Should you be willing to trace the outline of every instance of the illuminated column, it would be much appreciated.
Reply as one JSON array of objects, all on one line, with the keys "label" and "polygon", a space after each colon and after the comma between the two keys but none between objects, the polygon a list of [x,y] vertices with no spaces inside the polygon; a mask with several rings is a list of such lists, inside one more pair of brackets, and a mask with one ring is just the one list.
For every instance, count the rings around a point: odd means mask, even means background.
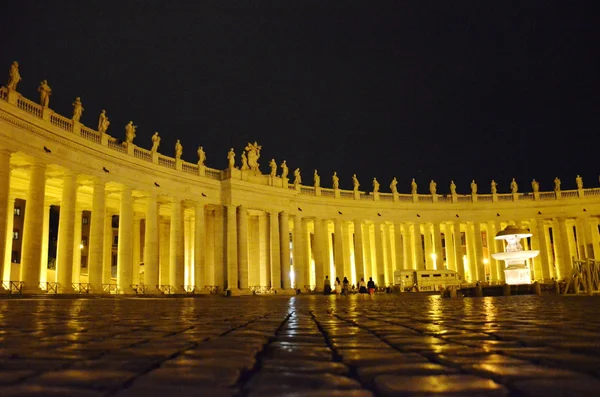
[{"label": "illuminated column", "polygon": [[384,257],[383,236],[382,225],[380,221],[374,223],[375,250],[376,258],[376,267],[377,271],[375,281],[379,285],[385,285],[385,264]]},{"label": "illuminated column", "polygon": [[567,226],[567,234],[569,251],[571,259],[576,258],[574,259],[579,259],[580,257],[578,254],[578,249],[577,244],[575,240],[574,225],[571,221],[572,220],[568,220],[566,224]]},{"label": "illuminated column", "polygon": [[268,235],[267,218],[266,213],[260,213],[258,216],[258,247],[259,251],[258,274],[259,285],[265,287],[270,286],[270,269]]},{"label": "illuminated column", "polygon": [[117,256],[118,260],[117,267],[117,285],[120,293],[125,294],[129,294],[134,292],[131,287],[132,281],[133,253],[133,203],[131,187],[123,186],[121,192],[118,233],[118,239]]},{"label": "illuminated column", "polygon": [[14,210],[16,197],[11,192],[7,201],[7,213],[6,230],[6,234],[4,242],[5,251],[4,256],[4,269],[2,275],[3,281],[17,281],[20,275],[12,275],[12,255],[13,239],[14,217]]},{"label": "illuminated column", "polygon": [[325,271],[323,256],[324,258],[324,235],[323,224],[321,220],[316,217],[313,222],[314,226],[314,249],[313,254],[315,265],[315,291],[323,291],[324,280],[325,274],[329,272]]},{"label": "illuminated column", "polygon": [[95,293],[102,293],[102,271],[104,255],[104,251],[105,209],[105,186],[104,182],[96,180],[93,186],[92,210],[90,218],[90,232],[88,245],[89,249],[88,260],[88,281],[90,285],[90,290]]},{"label": "illuminated column", "polygon": [[75,215],[74,229],[73,252],[73,272],[72,279],[73,283],[80,283],[81,265],[82,236],[82,210],[80,204],[76,204]]},{"label": "illuminated column", "polygon": [[110,284],[112,276],[112,255],[113,235],[112,220],[113,214],[106,208],[104,218],[104,237],[102,250],[102,273],[101,271],[102,284]]},{"label": "illuminated column", "polygon": [[477,281],[477,263],[475,249],[475,235],[474,228],[473,224],[470,222],[465,225],[466,227],[466,243],[468,264],[469,274],[469,281],[473,282]]},{"label": "illuminated column", "polygon": [[248,284],[248,214],[246,208],[242,206],[238,206],[238,242],[237,240],[238,247],[238,266],[239,288],[242,289],[248,289],[249,285]]},{"label": "illuminated column", "polygon": [[410,270],[414,269],[415,264],[413,254],[413,249],[414,245],[412,239],[411,227],[409,223],[402,223],[401,226],[403,237],[404,262],[402,269],[405,270]]},{"label": "illuminated column", "polygon": [[135,214],[134,215],[132,241],[133,248],[132,253],[132,284],[140,284],[140,276],[141,250],[141,217]]},{"label": "illuminated column", "polygon": [[434,265],[434,269],[444,269],[444,253],[442,245],[441,227],[439,222],[433,222],[433,237],[435,257]]},{"label": "illuminated column", "polygon": [[460,222],[453,222],[452,227],[452,231],[454,247],[455,260],[456,266],[456,270],[460,275],[463,280],[465,279],[465,269],[463,256],[464,256],[462,245],[462,242],[460,226]]},{"label": "illuminated column", "polygon": [[199,292],[206,284],[206,274],[205,259],[206,249],[205,244],[206,240],[205,229],[205,212],[204,203],[198,201],[195,205],[195,212],[194,225],[195,229],[194,238],[194,283],[196,292]]},{"label": "illuminated column", "polygon": [[[331,273],[332,263],[331,259],[332,253],[332,242],[331,235],[329,231],[329,220],[322,220],[321,222],[323,230],[322,243],[323,251],[322,255],[323,261],[323,271],[325,276],[329,276],[330,283],[332,280],[332,271]],[[323,277],[322,281],[324,286],[324,277]]]},{"label": "illuminated column", "polygon": [[283,289],[291,289],[290,268],[290,248],[289,225],[289,216],[286,210],[280,213],[280,241],[281,263],[283,283]]},{"label": "illuminated column", "polygon": [[[61,292],[72,292],[73,270],[75,234],[76,191],[77,193],[76,177],[70,170],[66,170],[63,179],[63,184],[62,199],[60,205],[60,209],[58,233],[56,273]],[[30,213],[27,206],[26,216]]]},{"label": "illuminated column", "polygon": [[532,232],[536,231],[532,237],[532,241],[533,249],[538,249],[540,253],[534,260],[534,264],[536,265],[535,274],[535,278],[543,281],[551,279],[549,255],[549,247],[547,241],[546,234],[547,234],[543,219],[538,219],[533,221],[532,228]]},{"label": "illuminated column", "polygon": [[237,227],[237,214],[236,216],[237,208],[233,205],[226,205],[226,211],[227,223],[226,227],[227,231],[227,238],[226,242],[227,250],[227,288],[232,291],[239,289],[238,280],[238,255],[237,234],[238,236]]},{"label": "illuminated column", "polygon": [[477,275],[477,279],[480,281],[486,281],[485,266],[483,260],[483,250],[482,241],[481,226],[479,222],[474,222],[473,226],[474,230],[474,250],[476,263]]},{"label": "illuminated column", "polygon": [[160,245],[158,218],[158,206],[156,193],[147,195],[147,201],[144,236],[144,283],[146,287],[146,293],[151,294],[156,294],[160,292],[157,288],[159,284],[159,249]]},{"label": "illuminated column", "polygon": [[396,258],[394,270],[402,270],[404,267],[404,252],[403,245],[402,226],[399,222],[394,225],[395,247],[395,252]]},{"label": "illuminated column", "polygon": [[270,230],[270,275],[271,277],[270,282],[271,288],[277,290],[281,289],[281,245],[280,238],[279,215],[276,211],[269,212]]},{"label": "illuminated column", "polygon": [[195,287],[201,289],[208,285],[217,285],[215,277],[216,270],[215,239],[216,230],[215,226],[216,220],[216,211],[207,210],[205,221],[206,222],[205,243],[205,253],[204,257],[205,263],[205,284]]},{"label": "illuminated column", "polygon": [[556,248],[558,261],[557,272],[557,279],[562,280],[571,276],[572,263],[571,265],[572,256],[569,247],[568,227],[565,218],[559,218],[557,222],[558,227],[554,229],[558,233],[554,233],[554,244]]},{"label": "illuminated column", "polygon": [[159,218],[159,285],[170,285],[170,224],[170,220],[167,218]]},{"label": "illuminated column", "polygon": [[[336,277],[340,277],[340,281],[342,281],[344,276],[344,259],[343,242],[342,221],[338,219],[334,219],[334,261],[336,273]],[[335,278],[332,279],[335,280]]]},{"label": "illuminated column", "polygon": [[[583,249],[586,258],[593,259],[599,256],[597,251],[595,250],[592,229],[592,223],[589,216],[585,216],[581,218],[580,217],[579,221],[582,232],[578,234],[577,238],[582,240]],[[597,234],[597,227],[596,232]]]},{"label": "illuminated column", "polygon": [[184,264],[185,258],[184,249],[185,245],[183,232],[184,228],[183,212],[181,200],[177,198],[171,199],[171,214],[170,235],[169,276],[170,284],[176,292],[180,292],[182,287],[184,284]]},{"label": "illuminated column", "polygon": [[392,238],[392,231],[393,225],[383,223],[382,226],[384,232],[383,237],[384,235],[385,257],[386,257],[385,264],[385,283],[389,285],[389,284],[393,284],[393,252],[392,247],[393,243]]},{"label": "illuminated column", "polygon": [[452,224],[445,223],[444,226],[445,245],[446,249],[447,269],[456,271],[456,267],[455,248],[453,241]]},{"label": "illuminated column", "polygon": [[423,223],[423,234],[425,250],[425,257],[426,269],[430,270],[434,269],[434,264],[432,255],[434,252],[432,240],[431,227],[430,223]]},{"label": "illuminated column", "polygon": [[301,217],[297,214],[293,221],[294,226],[293,241],[293,259],[295,278],[295,288],[303,290],[306,283],[305,273],[306,269],[304,258],[304,236]]},{"label": "illuminated column", "polygon": [[494,222],[487,222],[487,231],[486,236],[488,251],[488,255],[490,274],[490,281],[495,282],[499,281],[498,276],[499,269],[498,268],[499,265],[497,260],[492,257],[492,253],[493,254],[497,253],[496,250],[495,236],[497,232],[494,228]]},{"label": "illuminated column", "polygon": [[349,222],[343,220],[342,225],[343,254],[344,272],[344,276],[347,277],[351,285],[355,282],[352,278],[352,273],[351,250],[351,243],[349,229]]},{"label": "illuminated column", "polygon": [[[47,197],[44,206],[43,232],[42,247],[42,254],[40,266],[40,283],[47,283],[48,258],[49,238],[49,227],[50,209],[50,205]],[[0,273],[0,279],[2,274]]]},{"label": "illuminated column", "polygon": [[[505,275],[504,271],[505,267],[505,263],[502,261],[497,261],[497,274],[498,280],[502,282],[505,281]],[[494,239],[495,243],[496,252],[504,252],[504,241],[500,239]],[[500,221],[494,221],[494,228],[496,233],[502,230],[502,225]]]},{"label": "illuminated column", "polygon": [[[8,230],[9,220],[14,219],[14,199],[10,200],[10,181],[11,173],[10,166],[11,152],[2,149],[0,152],[0,282],[4,277],[4,269],[6,265],[10,270],[10,256],[8,261],[4,261],[8,252],[12,253],[12,225],[10,230]],[[6,243],[10,235],[10,246]]]},{"label": "illuminated column", "polygon": [[194,281],[193,262],[194,229],[191,215],[186,214],[185,202],[182,206],[183,233],[184,251],[184,270],[183,285],[187,287],[193,285]]},{"label": "illuminated column", "polygon": [[368,281],[368,277],[374,277],[376,282],[376,265],[373,259],[374,254],[373,251],[371,224],[363,221],[362,231],[363,229],[363,247],[365,267],[365,281]]},{"label": "illuminated column", "polygon": [[228,280],[228,258],[225,254],[229,251],[225,251],[227,242],[227,233],[226,235],[227,220],[225,212],[226,208],[223,206],[218,206],[214,212],[214,251],[214,285],[218,285],[221,290],[226,290],[226,280]]},{"label": "illuminated column", "polygon": [[248,283],[249,287],[260,286],[260,247],[259,249],[260,242],[259,225],[258,216],[248,214],[248,262],[249,266],[248,277]]},{"label": "illuminated column", "polygon": [[421,270],[425,269],[425,264],[423,256],[423,244],[421,232],[421,225],[415,221],[413,228],[413,240],[414,256],[415,260],[416,270]]},{"label": "illuminated column", "polygon": [[368,279],[365,265],[364,256],[363,230],[362,221],[356,219],[354,222],[355,250],[355,263],[357,278],[359,280],[362,278]]}]

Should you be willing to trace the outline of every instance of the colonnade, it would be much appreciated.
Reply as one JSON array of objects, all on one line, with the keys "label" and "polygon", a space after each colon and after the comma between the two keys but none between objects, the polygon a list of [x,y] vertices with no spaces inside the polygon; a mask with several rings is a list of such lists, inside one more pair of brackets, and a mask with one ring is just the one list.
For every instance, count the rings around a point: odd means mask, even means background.
[{"label": "colonnade", "polygon": [[[142,283],[148,293],[159,293],[160,286],[169,286],[172,292],[201,291],[208,287],[242,293],[259,287],[274,290],[321,289],[324,278],[347,277],[353,285],[372,276],[378,285],[392,285],[395,269],[448,269],[457,271],[465,280],[500,282],[504,279],[503,264],[494,260],[490,254],[503,251],[503,242],[494,239],[495,234],[510,223],[532,230],[533,236],[525,242],[525,248],[539,250],[541,255],[529,261],[534,280],[564,279],[571,272],[572,258],[600,258],[600,242],[597,217],[589,216],[480,221],[473,220],[419,221],[384,219],[354,219],[347,217],[318,217],[282,208],[210,203],[203,199],[192,200],[133,189],[127,185],[95,177],[83,178],[65,167],[49,176],[46,163],[34,161],[19,170],[26,169],[28,186],[11,187],[11,151],[0,150],[0,242],[0,258],[4,258],[3,281],[23,281],[25,292],[38,292],[45,282],[58,282],[61,292],[71,292],[77,284],[87,281],[92,292],[103,292],[103,285],[115,284],[121,293],[130,293]],[[13,210],[16,197],[26,201],[21,259],[18,274],[11,274],[10,252],[12,246]],[[53,280],[48,280],[49,205],[60,205],[56,269]],[[91,211],[87,275],[80,272],[81,219],[83,210]],[[119,215],[116,282],[111,273],[113,240],[112,215]],[[61,192],[50,198],[46,190],[48,178],[60,179]],[[83,185],[90,193],[88,198],[78,199]]]}]

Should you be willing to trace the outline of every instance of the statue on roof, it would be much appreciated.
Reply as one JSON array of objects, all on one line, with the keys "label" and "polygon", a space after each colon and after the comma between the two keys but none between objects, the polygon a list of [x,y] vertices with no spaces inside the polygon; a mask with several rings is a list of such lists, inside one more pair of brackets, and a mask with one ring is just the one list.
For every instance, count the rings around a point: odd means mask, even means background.
[{"label": "statue on roof", "polygon": [[285,161],[284,159],[280,166],[282,169],[282,176],[281,174],[282,179],[283,179],[287,178],[289,171],[288,167],[286,163],[286,159]]},{"label": "statue on roof", "polygon": [[270,168],[270,176],[272,177],[276,177],[277,167],[277,165],[274,159],[272,159],[269,164]]},{"label": "statue on roof", "polygon": [[136,132],[137,126],[134,126],[132,121],[131,121],[126,125],[125,129],[126,135],[126,142],[129,143],[133,143],[133,141],[136,136]]},{"label": "statue on roof", "polygon": [[319,177],[318,173],[316,169],[314,172],[314,187],[316,188],[320,187],[320,175]]},{"label": "statue on roof", "polygon": [[73,103],[73,113],[72,120],[78,122],[79,122],[81,117],[84,110],[84,109],[81,102],[80,97],[77,97]]},{"label": "statue on roof", "polygon": [[453,195],[457,194],[456,193],[456,186],[453,180],[451,180],[450,189],[450,193]]},{"label": "statue on roof", "polygon": [[228,168],[233,169],[231,168],[235,168],[235,153],[233,148],[230,148],[230,152],[229,150],[227,157],[228,161]]},{"label": "statue on roof", "polygon": [[9,72],[9,80],[7,86],[8,90],[15,90],[16,92],[17,84],[21,81],[21,77],[19,71],[19,63],[16,61],[14,61],[11,66]]},{"label": "statue on roof", "polygon": [[375,177],[374,179],[373,177],[373,183],[372,181],[373,187],[373,193],[377,193],[379,192],[380,184]]},{"label": "statue on roof", "polygon": [[339,177],[337,176],[337,172],[334,171],[334,173],[332,177],[333,189],[339,189]]},{"label": "statue on roof", "polygon": [[205,165],[206,157],[205,151],[204,151],[202,146],[199,146],[197,152],[198,160],[198,164],[199,166],[203,166]]},{"label": "statue on roof", "polygon": [[152,141],[152,146],[151,151],[152,153],[156,153],[160,144],[161,139],[158,133],[159,132],[155,132],[152,137],[151,139]]},{"label": "statue on roof", "polygon": [[352,181],[353,179],[353,188],[354,192],[357,192],[359,189],[360,184],[357,178],[356,174],[353,174]]},{"label": "statue on roof", "polygon": [[411,182],[411,194],[413,194],[413,195],[417,194],[417,184],[414,178],[413,178]]},{"label": "statue on roof", "polygon": [[248,165],[248,159],[246,153],[247,152],[242,152],[241,157],[242,167],[241,165],[241,170],[249,170],[250,168]]},{"label": "statue on roof", "polygon": [[48,107],[49,103],[49,98],[51,94],[51,89],[48,84],[47,80],[43,80],[38,88],[38,92],[40,93],[40,103],[42,107]]},{"label": "statue on roof", "polygon": [[514,177],[511,182],[510,188],[511,186],[511,191],[514,195],[515,194],[518,192],[518,186]]},{"label": "statue on roof", "polygon": [[437,188],[437,184],[433,181],[435,180],[431,180],[430,185],[430,192],[432,196],[435,196],[436,194]]},{"label": "statue on roof", "polygon": [[397,179],[398,178],[394,177],[389,186],[392,193],[396,194],[397,192]]},{"label": "statue on roof", "polygon": [[182,144],[181,144],[179,139],[177,139],[175,146],[175,157],[178,161],[181,158],[183,149]]},{"label": "statue on roof", "polygon": [[556,192],[560,192],[561,188],[561,181],[557,176],[554,181],[554,191]]},{"label": "statue on roof", "polygon": [[296,168],[294,172],[294,186],[298,187],[301,183],[301,178],[300,169],[298,168]]},{"label": "statue on roof", "polygon": [[103,109],[99,117],[98,130],[99,133],[102,134],[106,133],[107,130],[110,124],[108,117],[106,115],[106,111],[104,110]]},{"label": "statue on roof", "polygon": [[539,184],[534,178],[532,181],[532,188],[533,192],[539,192]]},{"label": "statue on roof", "polygon": [[245,148],[247,152],[247,157],[249,169],[256,172],[259,172],[259,165],[258,160],[260,157],[260,150],[263,148],[255,142],[253,144],[249,142]]}]

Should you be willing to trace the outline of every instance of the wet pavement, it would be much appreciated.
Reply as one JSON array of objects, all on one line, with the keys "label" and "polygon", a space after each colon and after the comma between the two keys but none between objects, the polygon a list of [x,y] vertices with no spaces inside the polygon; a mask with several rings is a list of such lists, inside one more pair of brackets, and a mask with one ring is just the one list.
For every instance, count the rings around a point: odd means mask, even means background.
[{"label": "wet pavement", "polygon": [[356,295],[338,300],[334,297],[312,296],[285,297],[281,296],[169,298],[0,298],[0,396],[209,396],[307,396],[311,397],[416,396],[438,395],[459,396],[596,396],[600,390],[600,297],[524,296],[454,299],[412,294],[384,295],[365,300]]}]

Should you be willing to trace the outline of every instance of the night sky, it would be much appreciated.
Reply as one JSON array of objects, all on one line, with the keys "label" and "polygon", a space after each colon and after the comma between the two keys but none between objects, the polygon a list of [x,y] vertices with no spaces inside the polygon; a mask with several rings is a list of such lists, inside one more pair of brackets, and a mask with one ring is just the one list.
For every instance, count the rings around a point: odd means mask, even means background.
[{"label": "night sky", "polygon": [[130,119],[138,126],[136,144],[150,149],[150,136],[157,130],[162,138],[160,152],[173,156],[175,139],[182,139],[184,160],[196,162],[196,146],[204,145],[208,167],[225,169],[227,151],[233,146],[238,157],[248,141],[263,145],[260,162],[264,174],[271,158],[286,159],[291,171],[300,166],[304,184],[311,185],[314,168],[320,172],[323,187],[331,187],[331,174],[337,170],[343,188],[351,189],[353,172],[368,191],[375,176],[386,193],[391,179],[396,175],[400,192],[410,193],[410,178],[416,178],[421,193],[427,193],[430,179],[437,181],[439,194],[448,192],[449,180],[454,179],[460,193],[468,193],[471,179],[478,181],[480,193],[488,193],[491,179],[497,180],[499,193],[509,192],[511,178],[516,176],[520,191],[531,191],[531,180],[536,177],[542,190],[552,190],[554,177],[561,177],[563,190],[575,188],[575,176],[581,173],[586,187],[597,187],[600,161],[599,41],[600,22],[592,1],[269,1],[197,1],[184,5],[167,1],[159,7],[148,1],[123,1],[121,6],[74,1],[61,7],[49,2],[18,0],[2,7],[1,24],[0,81],[6,85],[10,63],[17,59],[23,80],[17,89],[28,98],[38,101],[37,85],[46,78],[52,89],[50,108],[70,117],[74,98],[80,96],[85,108],[81,122],[96,129],[99,112],[105,108],[112,123],[107,133],[124,140],[124,126]]}]

